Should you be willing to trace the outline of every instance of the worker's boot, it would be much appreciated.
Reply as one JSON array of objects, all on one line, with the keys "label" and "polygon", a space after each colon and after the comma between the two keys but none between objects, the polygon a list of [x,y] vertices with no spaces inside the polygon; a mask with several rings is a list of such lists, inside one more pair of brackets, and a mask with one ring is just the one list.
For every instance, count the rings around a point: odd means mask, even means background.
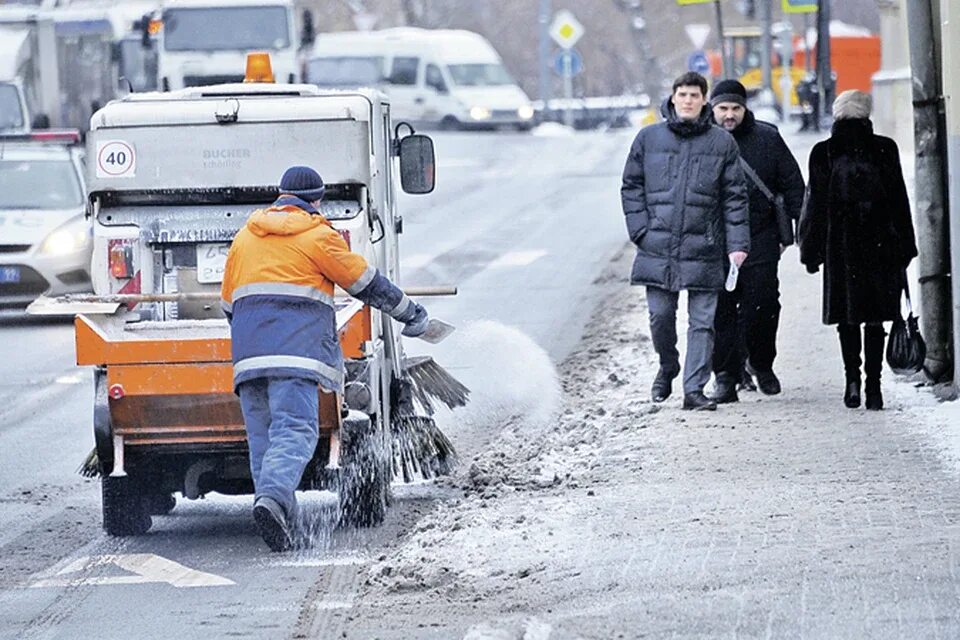
[{"label": "worker's boot", "polygon": [[861,363],[860,355],[862,347],[860,329],[859,325],[851,325],[841,324],[837,326],[845,372],[845,378],[844,405],[849,408],[858,408],[861,403],[861,373],[860,369]]},{"label": "worker's boot", "polygon": [[883,363],[884,344],[886,335],[882,325],[864,325],[864,369],[866,377],[865,384],[865,407],[869,410],[882,410],[884,406],[881,388],[881,375]]},{"label": "worker's boot", "polygon": [[280,552],[290,550],[292,544],[286,516],[282,506],[272,498],[262,496],[255,499],[253,514],[258,531],[271,550],[275,552]]},{"label": "worker's boot", "polygon": [[736,377],[732,374],[725,372],[716,373],[714,387],[714,393],[709,397],[718,404],[722,404],[738,402],[737,383]]}]

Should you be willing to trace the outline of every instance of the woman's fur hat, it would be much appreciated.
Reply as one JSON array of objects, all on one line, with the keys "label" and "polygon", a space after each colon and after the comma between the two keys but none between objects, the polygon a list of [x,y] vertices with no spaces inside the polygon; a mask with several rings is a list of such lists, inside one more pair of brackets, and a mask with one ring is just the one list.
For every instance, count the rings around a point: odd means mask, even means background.
[{"label": "woman's fur hat", "polygon": [[873,101],[871,95],[858,90],[848,90],[841,93],[836,99],[833,105],[833,116],[834,120],[854,119],[866,119],[870,117],[872,110],[872,105]]}]

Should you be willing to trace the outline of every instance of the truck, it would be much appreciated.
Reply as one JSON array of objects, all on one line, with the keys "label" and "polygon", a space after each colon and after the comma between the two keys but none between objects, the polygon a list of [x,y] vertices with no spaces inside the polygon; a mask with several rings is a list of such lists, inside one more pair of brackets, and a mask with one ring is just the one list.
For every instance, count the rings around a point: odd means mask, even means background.
[{"label": "truck", "polygon": [[[273,75],[260,57],[246,65],[256,75],[243,82],[128,95],[107,104],[93,116],[88,137],[87,212],[93,223],[92,277],[96,299],[80,300],[75,321],[77,364],[94,367],[94,463],[102,484],[103,527],[110,535],[140,535],[150,528],[153,516],[173,509],[177,493],[192,500],[211,492],[246,494],[253,492],[243,418],[233,386],[229,327],[218,300],[229,243],[254,209],[268,205],[278,196],[277,180],[288,165],[305,164],[320,170],[328,189],[321,211],[354,250],[396,283],[400,281],[398,183],[407,193],[429,193],[435,185],[435,158],[431,139],[393,121],[389,99],[376,90],[326,91],[312,85],[259,82]],[[321,438],[299,488],[336,491],[343,524],[365,526],[378,524],[384,516],[397,461],[391,439],[401,425],[430,428],[433,420],[419,408],[401,338],[390,317],[338,291],[335,297],[337,330],[345,360],[345,393],[319,392]],[[443,451],[426,465],[443,465]]]},{"label": "truck", "polygon": [[396,115],[417,124],[434,125],[449,129],[479,129],[512,128],[526,131],[533,127],[535,112],[528,97],[508,72],[495,48],[480,34],[462,30],[435,30],[404,27],[371,32],[346,32],[319,34],[307,56],[306,81],[325,87],[373,86],[382,88],[390,97]]},{"label": "truck", "polygon": [[160,88],[166,92],[183,88],[241,81],[244,76],[243,66],[247,53],[257,51],[270,53],[277,82],[294,83],[300,81],[299,40],[293,0],[169,0],[163,4],[157,18],[146,26],[156,40]]},{"label": "truck", "polygon": [[21,6],[0,7],[0,132],[21,133],[52,127],[76,129],[85,132],[93,112],[115,96],[118,78],[112,25],[104,12],[83,9],[61,8],[53,10]]},{"label": "truck", "polygon": [[50,16],[34,7],[18,6],[0,7],[0,132],[12,134],[26,133],[35,128],[44,128],[63,125],[60,115],[60,82],[54,22]]}]

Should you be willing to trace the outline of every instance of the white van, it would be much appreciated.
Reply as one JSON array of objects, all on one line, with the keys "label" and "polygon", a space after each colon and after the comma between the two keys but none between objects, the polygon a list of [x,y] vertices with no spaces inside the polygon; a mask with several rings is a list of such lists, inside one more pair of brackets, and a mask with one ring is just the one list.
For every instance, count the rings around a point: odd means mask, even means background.
[{"label": "white van", "polygon": [[431,30],[415,28],[398,28],[371,32],[343,32],[318,35],[306,66],[306,81],[322,87],[340,87],[377,86],[389,94],[394,118],[421,124],[435,124],[445,128],[486,128],[509,127],[526,130],[533,126],[534,110],[528,97],[506,70],[499,55],[489,42],[478,34],[461,30]]}]

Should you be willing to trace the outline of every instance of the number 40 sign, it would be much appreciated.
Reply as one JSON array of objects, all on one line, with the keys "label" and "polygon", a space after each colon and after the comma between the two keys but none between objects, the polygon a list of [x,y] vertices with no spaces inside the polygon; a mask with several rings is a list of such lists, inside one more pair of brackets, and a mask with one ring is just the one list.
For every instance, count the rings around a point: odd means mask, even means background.
[{"label": "number 40 sign", "polygon": [[118,140],[98,141],[96,160],[96,174],[98,178],[131,178],[136,176],[136,155],[132,144]]}]

